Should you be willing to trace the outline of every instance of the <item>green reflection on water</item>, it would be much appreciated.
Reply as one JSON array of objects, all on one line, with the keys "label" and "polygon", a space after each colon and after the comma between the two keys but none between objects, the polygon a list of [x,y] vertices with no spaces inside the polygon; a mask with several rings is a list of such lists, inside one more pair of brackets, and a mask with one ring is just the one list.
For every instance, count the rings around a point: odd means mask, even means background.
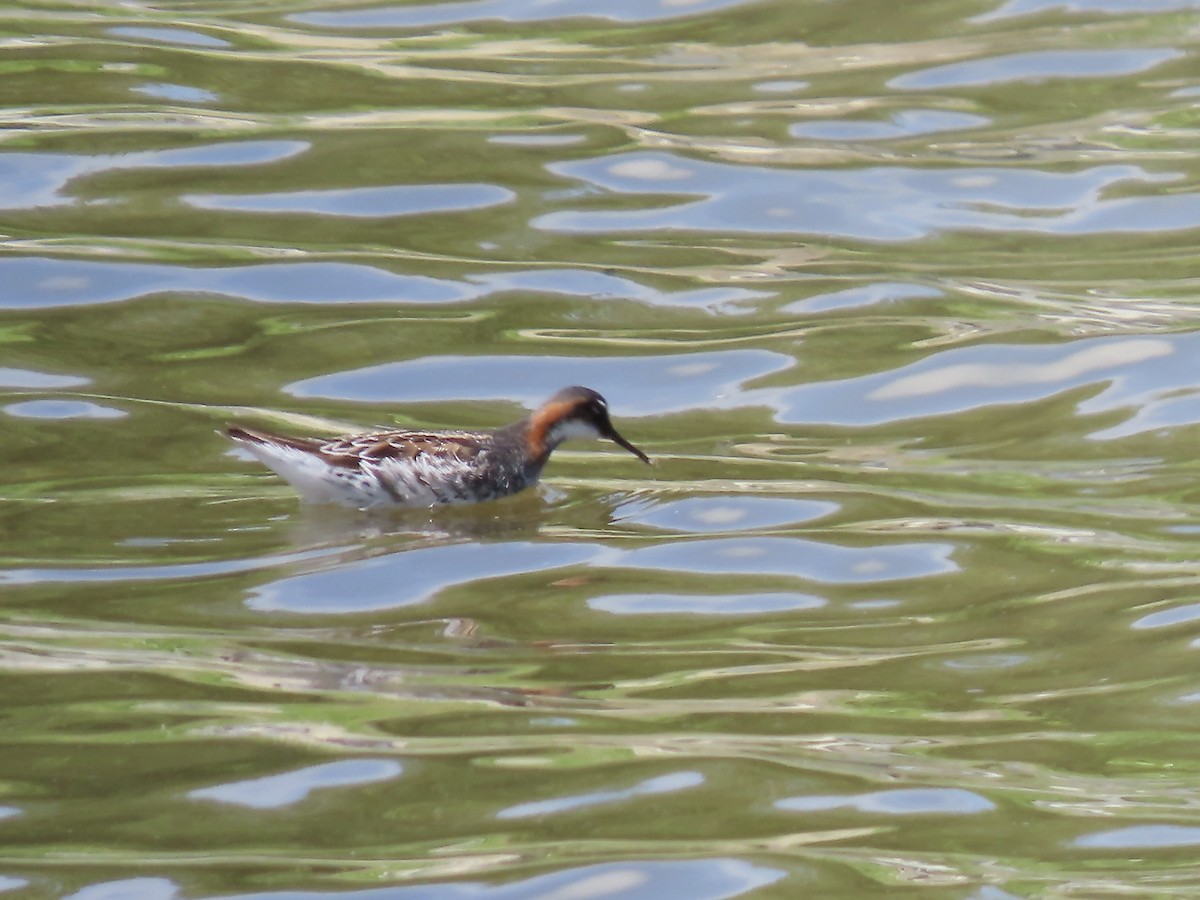
[{"label": "green reflection on water", "polygon": [[[535,877],[621,861],[724,861],[755,896],[881,896],[934,884],[953,896],[1194,892],[1193,620],[1145,617],[1195,603],[1193,446],[1188,385],[1089,412],[1104,378],[1015,403],[998,368],[995,403],[856,427],[783,423],[771,404],[786,392],[845,380],[852,411],[857,381],[967,347],[1063,347],[1084,338],[1187,335],[1196,323],[1194,229],[1183,225],[1194,188],[1194,76],[1185,60],[1134,74],[893,90],[897,76],[971,60],[1059,50],[1193,48],[1191,12],[1088,13],[1082,4],[1024,17],[974,20],[997,5],[796,4],[778,0],[652,21],[482,19],[429,31],[329,29],[292,19],[297,3],[138,11],[107,4],[9,12],[1,94],[4,262],[44,259],[58,266],[0,284],[2,367],[66,381],[5,389],[0,409],[40,400],[87,401],[124,418],[1,416],[5,465],[0,481],[0,717],[0,878],[28,879],[12,896],[52,896],[133,878],[190,896],[472,881],[536,890]],[[687,357],[658,384],[627,384],[611,366],[622,430],[658,460],[649,474],[597,446],[556,453],[543,492],[472,510],[365,518],[350,511],[302,510],[279,481],[231,455],[213,429],[236,417],[320,433],[368,425],[491,428],[521,414],[523,359],[554,359],[569,384],[572,360]],[[577,232],[534,224],[555,212],[657,213],[690,202],[669,161],[723,164],[722,196],[739,197],[739,174],[828,172],[834,200],[859,201],[864,172],[895,170],[999,179],[996,205],[1029,224],[1071,214],[1004,191],[1006,173],[1128,171],[1080,202],[1081,219],[1099,202],[1176,197],[1178,221],[1139,219],[1087,234],[956,227],[964,202],[942,196],[926,234],[894,243],[844,237],[820,220],[770,235],[747,230],[736,206],[717,227],[676,211],[669,229]],[[425,185],[490,185],[513,193],[509,202],[404,216],[343,214],[202,209],[189,196],[271,196]],[[822,579],[782,557],[769,572],[711,550],[781,546],[949,549],[947,570],[902,580],[862,571]],[[451,402],[363,402],[290,390],[300,381],[436,357],[448,382],[396,391]],[[395,778],[323,785],[273,809],[188,795],[360,759],[400,763]],[[413,559],[449,547],[461,568],[413,603],[399,583],[362,602],[356,564]],[[328,572],[329,608],[321,615],[254,606],[261,590]],[[563,173],[562,163],[621,162],[648,151],[667,164],[631,170],[654,190],[632,193]],[[746,524],[723,517],[742,497],[821,502],[823,514]],[[590,547],[582,558],[510,574],[482,562],[516,543],[543,551]],[[882,124],[902,132],[877,141],[794,137],[791,126],[824,121]],[[725,384],[706,363],[741,350],[784,362]],[[702,527],[665,527],[654,517],[681,501],[714,502]],[[914,110],[967,115],[972,127],[905,135]],[[1137,432],[1098,439],[1155,401],[1165,419]],[[667,548],[678,568],[619,565],[620,554]],[[187,103],[137,91],[150,81],[202,92]],[[481,393],[472,361],[486,356],[497,381]],[[943,802],[909,814],[887,806],[914,796]],[[125,30],[184,28],[192,43]],[[655,405],[672,385],[704,399]]]}]

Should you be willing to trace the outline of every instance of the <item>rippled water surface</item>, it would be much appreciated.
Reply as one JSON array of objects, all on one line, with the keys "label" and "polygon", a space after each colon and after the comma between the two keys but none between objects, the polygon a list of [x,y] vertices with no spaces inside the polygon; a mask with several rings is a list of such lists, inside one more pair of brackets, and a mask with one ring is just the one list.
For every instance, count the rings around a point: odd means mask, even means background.
[{"label": "rippled water surface", "polygon": [[[1200,4],[1189,0],[953,0],[941,3],[769,0],[490,0],[362,5],[299,0],[163,3],[51,0],[0,9],[0,718],[0,895],[87,900],[229,898],[660,898],[1200,896],[1200,469],[1194,461],[1200,424]],[[602,391],[623,433],[657,460],[651,469],[609,444],[571,444],[555,455],[539,490],[480,507],[379,515],[300,505],[292,491],[213,432],[230,419],[316,434],[366,426],[497,427],[573,382]]]}]

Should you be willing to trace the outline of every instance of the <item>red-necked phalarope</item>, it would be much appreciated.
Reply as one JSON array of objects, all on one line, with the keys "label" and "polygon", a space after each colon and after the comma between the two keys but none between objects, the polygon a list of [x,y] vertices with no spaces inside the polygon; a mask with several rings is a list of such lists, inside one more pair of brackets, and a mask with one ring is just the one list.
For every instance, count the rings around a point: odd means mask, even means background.
[{"label": "red-necked phalarope", "polygon": [[307,500],[367,507],[386,505],[417,507],[478,502],[514,494],[536,483],[552,451],[569,438],[608,438],[648,464],[650,458],[620,435],[610,421],[607,403],[599,393],[585,387],[563,388],[529,416],[493,432],[445,431],[383,431],[328,439],[286,436],[233,425],[223,432],[292,485]]}]

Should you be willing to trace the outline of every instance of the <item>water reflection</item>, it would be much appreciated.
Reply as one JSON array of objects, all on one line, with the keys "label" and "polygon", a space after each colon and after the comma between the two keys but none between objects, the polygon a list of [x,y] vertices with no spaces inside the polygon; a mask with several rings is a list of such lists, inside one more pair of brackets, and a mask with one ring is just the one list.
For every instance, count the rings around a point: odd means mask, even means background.
[{"label": "water reflection", "polygon": [[548,385],[585,384],[603,393],[617,418],[679,411],[709,405],[714,397],[739,397],[744,382],[794,366],[793,358],[770,350],[748,349],[649,356],[593,357],[538,355],[475,356],[470,358],[433,355],[309,379],[287,386],[286,391],[298,397],[327,397],[361,402],[386,403],[458,399],[506,399],[534,405],[546,400]]},{"label": "water reflection", "polygon": [[1103,385],[1102,389],[1077,405],[1080,416],[1120,409],[1134,410],[1134,420],[1096,433],[1095,437],[1111,437],[1141,429],[1169,406],[1176,415],[1182,412],[1179,391],[1191,391],[1195,382],[1189,361],[1200,348],[1200,335],[1179,335],[1150,338],[1097,338],[1046,346],[991,344],[945,350],[894,371],[878,372],[863,377],[791,388],[747,392],[741,402],[767,401],[775,408],[778,421],[867,426],[926,416],[948,415],[989,405],[1031,402],[1087,385]]},{"label": "water reflection", "polygon": [[791,93],[803,90],[810,86],[810,82],[795,80],[769,80],[755,83],[753,87],[755,91],[773,94]]},{"label": "water reflection", "polygon": [[182,85],[166,83],[148,83],[132,88],[133,91],[152,97],[183,103],[208,103],[215,102],[218,98],[216,94],[203,89]]},{"label": "water reflection", "polygon": [[85,401],[65,400],[32,400],[6,405],[1,410],[8,415],[26,418],[51,419],[109,419],[125,417],[128,413],[122,410]]},{"label": "water reflection", "polygon": [[685,771],[654,777],[624,790],[612,790],[525,803],[503,809],[496,814],[498,819],[516,819],[560,813],[602,804],[617,803],[640,797],[679,791],[702,785],[706,780],[700,772]]},{"label": "water reflection", "polygon": [[[610,545],[573,541],[505,541],[418,545],[390,552],[384,544],[333,554],[326,552],[318,570],[276,579],[254,590],[247,604],[262,612],[278,611],[301,614],[350,614],[397,609],[430,600],[448,589],[510,576],[578,567],[625,569],[680,573],[773,575],[834,584],[866,584],[925,577],[957,571],[951,544],[894,544],[869,547],[844,547],[815,541],[776,537],[768,538],[725,538],[674,542],[626,550]],[[813,604],[808,598],[792,596],[787,605],[802,608]],[[431,532],[430,540],[442,540]],[[622,603],[611,598],[603,603]]]},{"label": "water reflection", "polygon": [[1149,172],[1136,165],[1091,166],[1070,172],[991,168],[923,169],[888,167],[836,170],[787,170],[695,160],[669,154],[644,151],[549,166],[558,175],[591,183],[605,191],[628,195],[690,195],[705,198],[694,202],[618,210],[563,210],[539,216],[532,225],[546,230],[580,234],[666,230],[812,234],[869,241],[912,241],[944,231],[973,230],[1067,234],[1176,230],[1200,226],[1200,197],[1194,192],[1100,200],[1105,191],[1172,180],[1180,175]]},{"label": "water reflection", "polygon": [[919,109],[897,110],[887,122],[854,120],[808,121],[790,126],[789,132],[794,137],[835,141],[862,141],[885,140],[981,127],[989,123],[988,119],[982,116],[943,110]]},{"label": "water reflection", "polygon": [[1135,629],[1151,629],[1176,626],[1193,622],[1200,618],[1200,604],[1193,603],[1157,611],[1140,617],[1132,623],[1131,627]]},{"label": "water reflection", "polygon": [[[664,896],[685,896],[693,900],[728,900],[748,894],[784,878],[785,871],[736,859],[720,857],[673,861],[633,860],[582,866],[503,884],[455,883],[313,892],[299,891],[220,894],[226,900],[410,900],[534,900],[540,898],[618,897],[622,900],[660,900]],[[66,900],[114,900],[117,896],[142,900],[174,900],[178,888],[166,879],[140,878],[96,884],[70,895]]]},{"label": "water reflection", "polygon": [[769,528],[798,523],[829,515],[838,509],[837,503],[824,501],[745,496],[725,496],[721,497],[696,497],[655,506],[623,517],[621,521],[686,533],[721,532]]},{"label": "water reflection", "polygon": [[783,575],[809,581],[838,584],[858,584],[927,577],[958,571],[951,557],[955,546],[944,543],[895,544],[866,547],[847,547],[796,538],[762,537],[704,539],[647,546],[625,552],[608,564],[652,570],[706,573],[710,574]]},{"label": "water reflection", "polygon": [[[773,0],[199,4],[126,7],[101,0],[6,17],[0,278],[4,455],[0,889],[46,896],[643,897],[813,896],[867,900],[934,886],[964,898],[1077,892],[1129,896],[1194,889],[1195,771],[1195,434],[1200,418],[1196,303],[1195,0],[973,0],[934,5]],[[663,458],[653,470],[603,450],[558,459],[547,491],[467,511],[368,516],[301,506],[284,486],[234,463],[210,433],[221,408],[249,406],[301,422],[395,417],[429,425],[494,425],[570,382],[594,383]]]},{"label": "water reflection", "polygon": [[279,161],[302,153],[311,146],[305,141],[231,141],[185,148],[103,155],[86,155],[10,152],[0,153],[0,209],[15,210],[74,204],[81,201],[65,193],[69,184],[84,176],[120,170],[144,170],[164,168],[250,166]]},{"label": "water reflection", "polygon": [[674,291],[657,288],[626,277],[580,269],[538,269],[472,274],[461,280],[408,273],[360,263],[297,261],[203,267],[145,263],[58,259],[30,256],[0,259],[0,275],[12,289],[0,296],[0,308],[43,308],[123,301],[157,293],[189,291],[224,295],[259,302],[290,303],[383,303],[413,305],[465,301],[489,297],[502,292],[532,292],[593,299],[628,299],[652,304],[727,313],[748,311],[738,304],[772,296],[773,292],[737,287],[709,287]]},{"label": "water reflection", "polygon": [[1144,49],[1038,51],[949,64],[902,75],[888,82],[888,87],[899,90],[938,90],[950,88],[1000,84],[1011,81],[1026,81],[1050,78],[1090,78],[1129,75],[1145,71],[1181,56],[1181,51],[1168,48],[1148,48]]},{"label": "water reflection", "polygon": [[218,48],[227,48],[232,46],[229,42],[208,34],[184,28],[163,27],[115,26],[109,29],[109,33],[117,36],[191,47]]},{"label": "water reflection", "polygon": [[645,22],[697,15],[730,7],[753,5],[757,0],[610,0],[601,9],[587,0],[551,0],[533,4],[519,0],[467,0],[469,1],[405,6],[384,6],[334,12],[308,12],[291,15],[291,20],[308,25],[343,29],[422,28],[493,19],[508,22],[530,22],[579,17],[592,17],[631,22]]},{"label": "water reflection", "polygon": [[828,600],[811,594],[791,593],[763,593],[706,595],[697,593],[677,594],[647,594],[605,595],[589,598],[588,605],[589,609],[621,615],[713,615],[746,616],[816,609],[826,605]]},{"label": "water reflection", "polygon": [[89,379],[81,377],[65,375],[59,375],[29,370],[0,367],[0,387],[7,388],[32,389],[41,389],[48,390],[80,386],[89,383]]},{"label": "water reflection", "polygon": [[337,262],[296,262],[222,266],[213,268],[144,263],[61,260],[38,257],[0,259],[0,274],[9,288],[0,299],[0,308],[48,308],[118,302],[162,292],[190,291],[226,295],[259,302],[286,303],[316,303],[365,302],[410,304],[455,302],[479,296],[481,289],[461,282],[392,272],[372,266]]},{"label": "water reflection", "polygon": [[97,883],[70,894],[68,900],[129,900],[179,900],[179,887],[166,878],[141,877]]},{"label": "water reflection", "polygon": [[428,600],[451,587],[502,577],[557,569],[602,560],[608,553],[601,546],[569,543],[506,542],[491,544],[464,544],[413,548],[378,557],[350,561],[326,570],[279,579],[255,590],[248,602],[253,610],[312,614],[346,614],[397,609]]},{"label": "water reflection", "polygon": [[1200,8],[1200,0],[1007,0],[995,9],[975,17],[971,21],[984,22],[1026,16],[1031,16],[1059,10],[1075,14],[1093,13],[1114,15],[1173,11]]},{"label": "water reflection", "polygon": [[225,195],[184,195],[182,201],[200,209],[269,213],[304,213],[353,217],[391,217],[479,209],[511,202],[516,195],[507,189],[485,184],[426,184],[388,187],[301,191],[273,194]]},{"label": "water reflection", "polygon": [[731,286],[716,286],[672,291],[662,290],[616,274],[582,269],[545,268],[520,271],[509,271],[483,274],[471,277],[471,281],[487,286],[491,291],[518,291],[539,292],[596,299],[631,299],[662,306],[708,309],[724,312],[737,312],[739,303],[773,296],[774,292]]},{"label": "water reflection", "polygon": [[877,282],[812,296],[783,307],[782,312],[811,314],[852,309],[886,303],[892,304],[911,299],[930,298],[945,296],[943,291],[930,286],[898,282]]},{"label": "water reflection", "polygon": [[1148,850],[1200,845],[1200,828],[1167,824],[1150,824],[1096,832],[1076,838],[1075,845],[1080,847],[1098,849]]},{"label": "water reflection", "polygon": [[304,801],[313,791],[374,783],[397,778],[402,772],[401,764],[393,760],[365,758],[328,763],[270,776],[218,785],[189,792],[188,796],[192,799],[213,801],[256,809],[275,809]]},{"label": "water reflection", "polygon": [[995,810],[995,804],[974,792],[951,788],[909,788],[888,790],[855,795],[835,795],[795,797],[782,800],[776,804],[778,808],[791,811],[808,812],[849,808],[859,812],[889,815],[971,814]]},{"label": "water reflection", "polygon": [[0,572],[0,585],[21,585],[63,583],[83,584],[90,583],[112,583],[202,578],[265,569],[274,569],[283,565],[303,563],[338,553],[337,548],[322,548],[244,559],[225,559],[209,562],[183,563],[168,565],[123,566],[119,565],[61,567],[57,568],[11,568]]}]

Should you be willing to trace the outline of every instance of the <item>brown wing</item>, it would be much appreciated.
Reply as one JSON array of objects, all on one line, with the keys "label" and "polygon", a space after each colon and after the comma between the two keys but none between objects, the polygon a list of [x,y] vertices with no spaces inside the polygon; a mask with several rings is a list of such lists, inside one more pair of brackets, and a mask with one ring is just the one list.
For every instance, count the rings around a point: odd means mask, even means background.
[{"label": "brown wing", "polygon": [[372,464],[392,460],[399,461],[426,458],[469,464],[492,445],[491,434],[467,432],[442,432],[434,434],[421,432],[381,432],[368,434],[346,436],[321,443],[318,451],[322,457],[337,465],[356,466],[362,463]]},{"label": "brown wing", "polygon": [[223,433],[237,441],[283,447],[318,456],[332,465],[350,468],[381,463],[385,461],[424,460],[469,465],[492,446],[492,435],[485,433],[450,431],[437,433],[415,432],[378,432],[327,439],[288,436],[260,429],[231,425]]},{"label": "brown wing", "polygon": [[323,443],[322,439],[294,437],[280,434],[260,429],[256,429],[235,425],[230,425],[223,430],[226,436],[236,441],[259,444],[274,445],[291,448],[303,452],[318,453]]}]

